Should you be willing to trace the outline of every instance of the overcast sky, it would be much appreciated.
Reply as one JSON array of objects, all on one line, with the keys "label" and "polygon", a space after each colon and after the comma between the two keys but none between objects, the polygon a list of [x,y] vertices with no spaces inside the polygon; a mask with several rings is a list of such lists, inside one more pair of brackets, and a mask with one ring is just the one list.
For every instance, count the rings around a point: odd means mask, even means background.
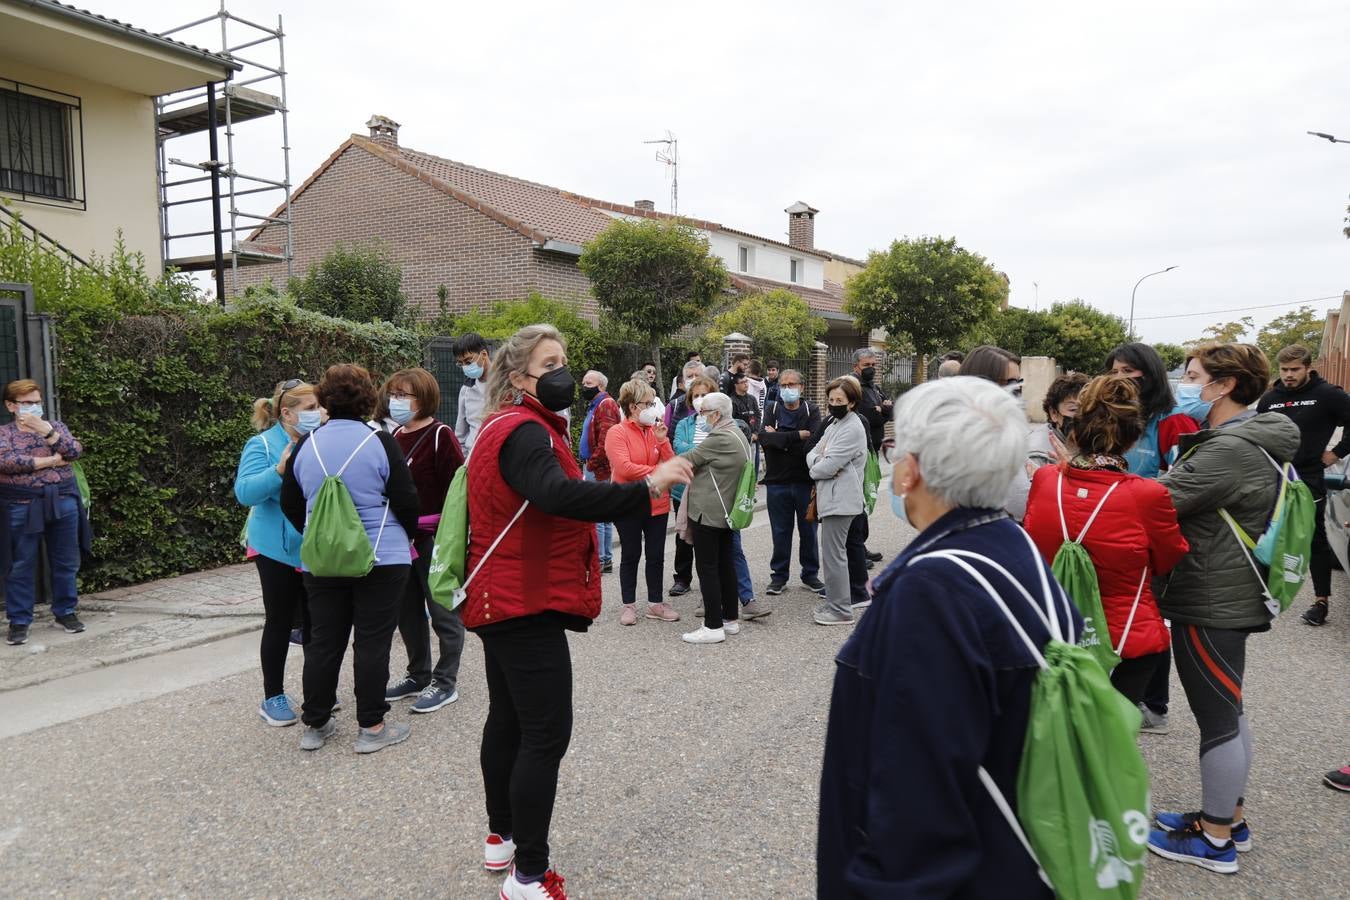
[{"label": "overcast sky", "polygon": [[[901,236],[951,235],[1010,275],[1013,305],[1029,307],[1075,297],[1126,316],[1133,284],[1144,273],[1178,265],[1139,288],[1136,316],[1144,339],[1179,341],[1196,337],[1207,324],[1249,314],[1262,322],[1294,307],[1162,319],[1152,317],[1337,296],[1350,285],[1350,243],[1340,234],[1350,185],[1350,148],[1306,136],[1309,129],[1350,137],[1350,100],[1343,63],[1350,40],[1350,3],[1138,2],[1131,4],[948,2],[774,2],[592,3],[270,2],[230,0],[233,13],[264,22],[284,15],[288,55],[293,181],[298,184],[373,112],[402,122],[402,145],[617,202],[649,197],[668,210],[667,172],[642,142],[672,131],[680,138],[680,212],[783,240],[786,206],[799,198],[818,208],[816,245],[859,258]],[[158,31],[215,10],[208,0],[87,0],[92,10]]]}]

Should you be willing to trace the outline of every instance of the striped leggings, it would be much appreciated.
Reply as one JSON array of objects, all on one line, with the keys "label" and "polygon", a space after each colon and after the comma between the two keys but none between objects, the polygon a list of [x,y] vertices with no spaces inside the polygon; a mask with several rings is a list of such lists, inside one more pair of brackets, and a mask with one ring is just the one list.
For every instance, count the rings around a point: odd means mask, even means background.
[{"label": "striped leggings", "polygon": [[1176,623],[1172,630],[1173,657],[1179,678],[1200,731],[1200,762],[1202,789],[1202,811],[1205,818],[1216,824],[1231,824],[1236,807],[1242,804],[1252,757],[1251,735],[1243,710],[1242,687],[1248,632]]}]

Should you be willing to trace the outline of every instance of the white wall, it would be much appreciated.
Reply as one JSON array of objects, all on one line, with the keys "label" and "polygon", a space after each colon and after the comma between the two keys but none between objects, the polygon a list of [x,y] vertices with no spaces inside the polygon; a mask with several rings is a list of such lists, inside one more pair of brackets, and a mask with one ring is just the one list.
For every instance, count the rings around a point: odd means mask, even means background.
[{"label": "white wall", "polygon": [[[790,259],[795,258],[801,260],[801,275],[797,284],[807,288],[823,289],[824,275],[824,259],[803,254],[799,256],[787,248],[724,232],[705,232],[710,242],[712,252],[722,259],[729,272],[780,281],[786,284],[790,283]],[[750,271],[741,272],[739,260],[739,249],[743,245],[753,248]]]}]

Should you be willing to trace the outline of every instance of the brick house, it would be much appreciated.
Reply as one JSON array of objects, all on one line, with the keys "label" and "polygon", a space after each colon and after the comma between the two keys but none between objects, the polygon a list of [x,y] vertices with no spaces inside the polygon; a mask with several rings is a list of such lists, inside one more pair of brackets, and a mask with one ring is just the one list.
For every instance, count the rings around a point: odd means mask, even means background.
[{"label": "brick house", "polygon": [[[522,298],[532,291],[575,302],[583,313],[595,317],[596,308],[589,283],[576,264],[584,243],[596,237],[615,217],[671,218],[646,200],[629,205],[604,201],[460,163],[398,144],[398,124],[383,116],[371,116],[368,136],[352,135],[297,189],[292,198],[295,271],[301,274],[339,243],[384,242],[403,268],[403,291],[424,316],[436,314],[440,289],[444,287],[450,313],[464,312],[498,300]],[[842,285],[825,277],[827,270],[836,271],[838,257],[814,248],[814,209],[800,202],[788,208],[790,241],[784,243],[704,220],[684,218],[708,239],[711,252],[724,260],[734,291],[786,288],[802,296],[813,310],[830,324],[829,344],[855,347],[867,340],[842,311]],[[286,265],[279,263],[240,269],[233,292],[270,280],[284,287]],[[266,244],[275,226],[265,226],[249,237]]]}]

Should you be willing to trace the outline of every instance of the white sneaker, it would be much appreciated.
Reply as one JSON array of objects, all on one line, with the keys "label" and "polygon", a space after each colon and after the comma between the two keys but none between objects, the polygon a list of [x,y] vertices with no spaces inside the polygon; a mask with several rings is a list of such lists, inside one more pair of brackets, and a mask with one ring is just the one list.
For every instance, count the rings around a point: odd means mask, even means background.
[{"label": "white sneaker", "polygon": [[564,879],[550,868],[541,881],[523,884],[516,879],[514,871],[505,879],[499,894],[500,900],[568,900],[564,888]]},{"label": "white sneaker", "polygon": [[706,644],[722,642],[725,640],[725,633],[724,628],[710,629],[705,626],[701,626],[695,630],[682,635],[682,640],[689,643],[702,644]]},{"label": "white sneaker", "polygon": [[724,633],[731,635],[735,635],[739,633],[740,629],[740,625],[739,621],[725,621],[723,627]]},{"label": "white sneaker", "polygon": [[484,844],[484,866],[486,870],[494,872],[506,870],[510,867],[513,861],[516,847],[512,838],[504,838],[494,833],[490,833],[487,837]]}]

